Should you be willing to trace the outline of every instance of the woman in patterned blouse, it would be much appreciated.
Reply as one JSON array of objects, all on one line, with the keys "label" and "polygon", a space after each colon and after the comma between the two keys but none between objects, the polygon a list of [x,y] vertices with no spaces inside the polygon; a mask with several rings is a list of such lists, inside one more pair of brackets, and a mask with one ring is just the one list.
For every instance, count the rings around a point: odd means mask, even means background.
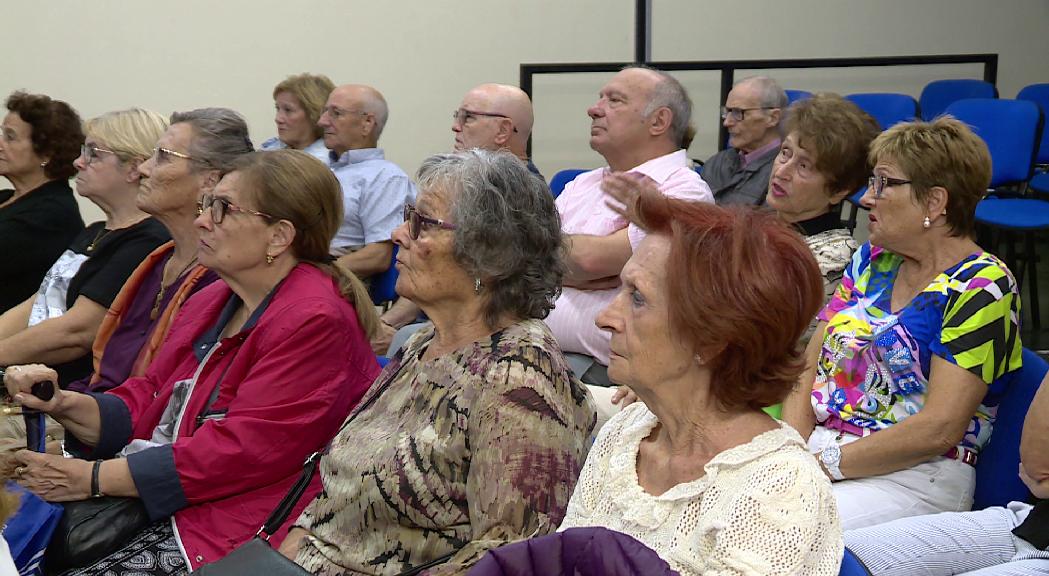
[{"label": "woman in patterned blouse", "polygon": [[561,521],[585,455],[596,414],[589,394],[572,375],[552,335],[542,322],[559,291],[563,272],[560,226],[550,191],[510,154],[473,150],[428,158],[420,168],[418,206],[405,205],[405,223],[395,231],[399,294],[414,301],[429,316],[433,325],[420,331],[395,355],[332,443],[330,453],[320,462],[324,489],[298,520],[280,549],[312,574],[394,574],[438,560],[432,574],[464,572],[491,547],[553,531]]},{"label": "woman in patterned blouse", "polygon": [[621,272],[622,290],[596,320],[611,336],[609,378],[630,388],[641,399],[616,414],[603,427],[587,459],[561,529],[598,525],[628,534],[659,553],[673,569],[686,576],[716,574],[832,576],[838,574],[843,545],[830,484],[795,430],[767,415],[761,408],[781,402],[794,386],[804,364],[796,352],[798,338],[822,303],[822,281],[813,255],[789,225],[768,211],[669,200],[648,184],[638,200],[635,222],[648,233]]},{"label": "woman in patterned blouse", "polygon": [[1016,282],[1003,263],[974,243],[975,208],[991,180],[991,159],[985,144],[964,124],[947,116],[931,122],[900,123],[880,135],[871,145],[870,159],[875,168],[862,202],[870,211],[870,241],[856,252],[835,295],[820,314],[820,322],[807,350],[808,367],[798,388],[784,406],[784,418],[809,438],[809,445],[833,480],[843,526],[848,529],[872,525],[903,517],[971,508],[977,455],[990,434],[995,409],[981,404],[991,382],[1021,365],[1021,345],[1018,333],[1020,299]]},{"label": "woman in patterned blouse", "polygon": [[[786,116],[784,137],[779,153],[773,161],[766,202],[782,219],[795,225],[804,236],[824,276],[825,298],[830,299],[858,245],[841,220],[841,202],[865,184],[870,170],[867,160],[868,146],[880,131],[877,122],[853,103],[835,94],[824,93],[793,103]],[[815,318],[803,336],[804,342],[808,342],[816,326]]]}]

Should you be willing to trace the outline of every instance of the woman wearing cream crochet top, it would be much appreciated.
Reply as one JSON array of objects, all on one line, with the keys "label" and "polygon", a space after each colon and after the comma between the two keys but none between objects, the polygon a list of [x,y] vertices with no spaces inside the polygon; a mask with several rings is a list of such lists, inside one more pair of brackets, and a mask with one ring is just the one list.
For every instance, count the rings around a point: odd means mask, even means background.
[{"label": "woman wearing cream crochet top", "polygon": [[646,188],[632,207],[631,218],[649,233],[621,272],[622,290],[596,321],[611,334],[610,379],[635,391],[640,400],[619,412],[602,428],[586,462],[560,528],[603,526],[632,536],[653,549],[681,574],[837,575],[844,548],[831,485],[795,430],[768,417],[760,408],[780,402],[791,390],[803,365],[794,345],[822,302],[823,284],[817,264],[803,240],[772,213],[674,201],[657,194],[650,186],[616,179],[612,188]]}]

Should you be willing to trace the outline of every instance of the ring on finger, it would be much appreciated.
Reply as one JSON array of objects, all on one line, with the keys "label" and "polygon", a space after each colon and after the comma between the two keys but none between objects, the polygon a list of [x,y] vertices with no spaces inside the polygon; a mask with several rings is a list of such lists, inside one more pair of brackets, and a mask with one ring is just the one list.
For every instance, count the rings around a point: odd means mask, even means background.
[{"label": "ring on finger", "polygon": [[15,475],[21,478],[26,470],[26,467],[20,467],[22,466],[15,468]]}]

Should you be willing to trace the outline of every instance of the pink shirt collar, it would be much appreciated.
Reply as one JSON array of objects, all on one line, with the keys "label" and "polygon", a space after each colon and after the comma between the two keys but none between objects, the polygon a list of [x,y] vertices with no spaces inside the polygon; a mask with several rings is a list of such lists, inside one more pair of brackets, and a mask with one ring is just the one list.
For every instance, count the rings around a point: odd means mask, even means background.
[{"label": "pink shirt collar", "polygon": [[741,154],[742,166],[745,167],[753,161],[763,156],[767,153],[781,146],[781,140],[777,138],[772,142],[764,146],[749,153]]}]

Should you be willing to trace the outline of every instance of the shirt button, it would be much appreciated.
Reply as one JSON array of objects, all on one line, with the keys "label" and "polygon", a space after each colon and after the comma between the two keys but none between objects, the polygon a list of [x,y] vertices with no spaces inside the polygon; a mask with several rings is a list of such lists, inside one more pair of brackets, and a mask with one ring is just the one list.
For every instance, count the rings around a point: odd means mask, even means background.
[{"label": "shirt button", "polygon": [[203,562],[204,558],[202,555],[197,555],[195,558],[196,562]]}]

